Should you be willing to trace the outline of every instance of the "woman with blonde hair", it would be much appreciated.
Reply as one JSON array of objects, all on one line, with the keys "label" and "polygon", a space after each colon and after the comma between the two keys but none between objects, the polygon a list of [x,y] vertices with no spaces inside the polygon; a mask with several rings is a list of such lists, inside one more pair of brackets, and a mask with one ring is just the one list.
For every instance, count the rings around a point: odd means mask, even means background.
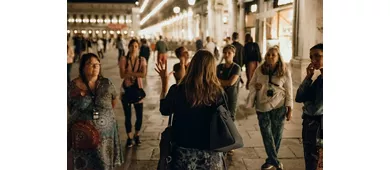
[{"label": "woman with blonde hair", "polygon": [[266,152],[268,157],[265,162],[261,167],[261,169],[270,169],[274,167],[278,170],[283,170],[283,164],[279,161],[277,156],[281,142],[283,131],[285,117],[288,121],[291,119],[293,102],[292,95],[292,81],[291,74],[286,65],[283,61],[279,51],[277,48],[270,48],[265,55],[265,62],[255,70],[254,75],[249,84],[248,107],[253,107],[255,105],[261,133]]},{"label": "woman with blonde hair", "polygon": [[158,63],[156,70],[160,76],[162,81],[162,87],[160,105],[160,111],[164,116],[168,116],[174,113],[172,126],[173,130],[173,143],[175,143],[172,153],[172,169],[178,170],[197,169],[205,170],[214,169],[218,170],[223,169],[223,152],[213,151],[210,147],[210,122],[211,116],[215,111],[217,107],[223,104],[225,95],[216,73],[216,62],[212,53],[206,50],[198,50],[189,64],[188,71],[181,81],[177,84],[172,85],[168,91],[169,76],[174,72],[168,73],[167,68],[167,63]]}]

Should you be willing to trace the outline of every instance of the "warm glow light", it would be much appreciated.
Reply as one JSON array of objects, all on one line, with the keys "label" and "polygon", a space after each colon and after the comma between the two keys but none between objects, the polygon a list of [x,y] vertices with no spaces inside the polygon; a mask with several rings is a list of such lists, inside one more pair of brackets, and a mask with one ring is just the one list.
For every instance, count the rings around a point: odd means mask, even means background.
[{"label": "warm glow light", "polygon": [[253,13],[257,11],[257,4],[253,4],[252,6],[251,4],[251,12],[253,12]]},{"label": "warm glow light", "polygon": [[90,23],[96,23],[96,19],[92,18],[91,20],[90,18]]},{"label": "warm glow light", "polygon": [[97,30],[94,32],[97,34],[99,34],[99,31]]},{"label": "warm glow light", "polygon": [[90,30],[87,32],[90,34],[92,34],[92,31]]},{"label": "warm glow light", "polygon": [[74,33],[77,34],[79,32],[76,30],[74,30]]},{"label": "warm glow light", "polygon": [[105,34],[106,34],[106,31],[104,29],[102,33]]},{"label": "warm glow light", "polygon": [[85,18],[84,20],[83,18],[83,23],[88,23],[89,21],[89,19]]},{"label": "warm glow light", "polygon": [[67,22],[73,23],[75,20],[73,18],[71,18],[67,20],[69,21]]},{"label": "warm glow light", "polygon": [[110,19],[106,19],[103,21],[107,24],[111,23],[110,22]]},{"label": "warm glow light", "polygon": [[110,34],[114,34],[114,30],[113,32],[111,29]]},{"label": "warm glow light", "polygon": [[75,20],[77,24],[78,23],[81,23],[83,21],[79,18]]},{"label": "warm glow light", "polygon": [[115,18],[114,18],[110,21],[115,24],[119,21]]},{"label": "warm glow light", "polygon": [[98,19],[97,22],[99,23],[103,23],[103,19]]},{"label": "warm glow light", "polygon": [[190,5],[194,5],[196,1],[197,0],[188,0],[188,4]]},{"label": "warm glow light", "polygon": [[70,30],[67,30],[68,35],[70,32]]},{"label": "warm glow light", "polygon": [[124,30],[124,34],[127,34],[129,32],[125,31]]},{"label": "warm glow light", "polygon": [[138,7],[139,3],[137,0],[135,3]]},{"label": "warm glow light", "polygon": [[127,23],[131,23],[132,21],[130,19],[126,19],[125,23],[126,22]]},{"label": "warm glow light", "polygon": [[146,7],[147,3],[148,5],[149,0],[145,0],[142,5],[140,9],[140,13],[142,13]]},{"label": "warm glow light", "polygon": [[118,30],[117,33],[118,34],[122,33]]},{"label": "warm glow light", "polygon": [[169,1],[167,0],[162,0],[152,11],[141,20],[140,25],[143,25],[147,20],[161,9],[163,5],[167,3]]},{"label": "warm glow light", "polygon": [[278,0],[278,6],[288,4],[289,3],[293,3],[293,0]]},{"label": "warm glow light", "polygon": [[223,23],[227,23],[228,19],[225,15],[222,19],[223,21]]},{"label": "warm glow light", "polygon": [[176,7],[173,8],[174,13],[176,13],[176,14],[180,12],[180,8],[176,6]]},{"label": "warm glow light", "polygon": [[81,31],[82,34],[86,34],[86,31],[84,30]]},{"label": "warm glow light", "polygon": [[119,19],[119,23],[122,24],[124,23],[124,20],[123,19]]}]

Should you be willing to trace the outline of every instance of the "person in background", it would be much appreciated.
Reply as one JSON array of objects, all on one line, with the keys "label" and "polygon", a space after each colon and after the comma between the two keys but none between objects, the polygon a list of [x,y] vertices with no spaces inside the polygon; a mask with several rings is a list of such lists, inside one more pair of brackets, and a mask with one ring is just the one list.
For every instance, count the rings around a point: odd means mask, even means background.
[{"label": "person in background", "polygon": [[187,71],[189,64],[189,55],[188,51],[185,47],[181,46],[175,50],[176,57],[181,61],[173,66],[174,75],[176,82],[177,85],[182,78],[183,78]]},{"label": "person in background", "polygon": [[[299,87],[297,91],[295,101],[304,104],[302,117],[303,121],[302,135],[305,161],[306,170],[316,170],[318,161],[323,161],[318,159],[319,153],[317,147],[317,139],[319,139],[318,141],[322,142],[322,138],[323,102],[323,44],[321,43],[314,46],[310,49],[310,56],[311,62],[308,66],[306,70],[307,74],[305,78]],[[314,80],[314,83],[312,79],[314,74],[314,70],[318,70],[322,73]],[[321,144],[318,145],[321,147]]]},{"label": "person in background", "polygon": [[74,60],[74,53],[72,47],[69,47],[69,45],[67,45],[67,81],[69,84],[70,80],[70,74],[72,66],[72,64]]},{"label": "person in background", "polygon": [[160,97],[160,111],[163,116],[168,116],[174,113],[172,127],[173,133],[172,135],[175,146],[172,150],[172,160],[171,164],[173,170],[197,169],[202,170],[221,170],[224,168],[223,157],[223,152],[217,152],[210,149],[210,127],[205,125],[210,123],[211,116],[215,111],[216,108],[224,103],[224,94],[223,89],[217,77],[216,70],[216,63],[213,54],[206,50],[198,50],[195,54],[190,63],[187,73],[179,83],[172,85],[168,92],[168,86],[169,78],[172,73],[168,73],[167,68],[167,61],[157,64],[156,72],[160,75],[162,85],[162,89]]},{"label": "person in background", "polygon": [[[110,80],[101,75],[101,65],[98,56],[92,53],[87,53],[81,57],[78,77],[72,80],[68,86],[67,96],[68,108],[70,115],[68,121],[68,131],[70,131],[73,124],[79,121],[90,121],[99,133],[100,143],[97,148],[85,150],[86,149],[78,149],[72,146],[71,151],[73,155],[73,160],[74,170],[84,169],[105,170],[112,170],[124,163],[123,153],[121,149],[121,145],[118,130],[118,125],[116,120],[114,111],[117,101],[117,97],[116,88]],[[98,112],[98,117],[94,118],[94,112]]]},{"label": "person in background", "polygon": [[100,38],[99,37],[97,42],[98,46],[98,49],[97,47],[98,50],[97,49],[98,53],[99,56],[102,60],[104,57],[104,53],[103,55],[104,47],[104,43],[102,39]]},{"label": "person in background", "polygon": [[165,41],[164,41],[162,36],[160,34],[159,39],[161,40],[157,41],[156,45],[157,55],[157,61],[158,59],[157,64],[158,62],[165,63],[163,62],[168,59],[167,58],[168,47]]},{"label": "person in background", "polygon": [[[122,104],[125,116],[125,122],[126,132],[128,137],[126,145],[128,147],[133,147],[133,138],[136,145],[141,145],[140,136],[140,131],[142,126],[143,114],[143,100],[139,101],[140,102],[135,103],[129,103],[128,99],[126,98],[124,93],[126,89],[131,88],[143,88],[142,79],[146,77],[147,69],[147,63],[144,57],[139,56],[140,43],[136,39],[132,39],[129,43],[128,48],[128,55],[120,57],[119,68],[121,78],[124,79],[122,85],[122,89],[125,89],[122,91],[121,98]],[[132,131],[131,116],[132,118],[131,107],[132,104],[133,104],[136,114],[135,130],[135,134],[133,135]]]},{"label": "person in background", "polygon": [[[228,108],[233,116],[233,122],[235,119],[236,115],[236,111],[237,101],[239,90],[239,82],[241,69],[239,65],[233,62],[233,58],[235,54],[235,47],[232,45],[228,45],[223,48],[223,58],[227,61],[223,64],[219,64],[217,67],[217,76],[219,80],[227,95],[227,102]],[[231,156],[232,155],[233,155],[234,150],[230,150],[227,154]]]},{"label": "person in background", "polygon": [[251,108],[255,105],[261,133],[266,153],[268,157],[265,162],[261,167],[261,169],[270,169],[274,167],[278,170],[283,170],[283,165],[278,158],[278,153],[281,143],[285,119],[290,120],[292,116],[293,103],[292,82],[291,73],[288,69],[286,63],[284,63],[278,49],[270,48],[265,55],[265,62],[255,70],[254,75],[249,84],[249,90],[248,103],[247,107]]},{"label": "person in background", "polygon": [[[232,35],[233,43],[231,44],[235,47],[236,51],[235,55],[233,59],[234,62],[238,64],[241,68],[242,70],[243,64],[243,46],[239,41],[238,43],[239,35],[237,32],[234,32]],[[240,78],[240,83],[243,84],[244,84],[244,82],[242,78]]]},{"label": "person in background", "polygon": [[117,38],[115,44],[116,42],[116,47],[118,50],[118,63],[120,59],[120,57],[121,57],[125,55],[125,53],[123,43],[122,36],[120,33]]},{"label": "person in background", "polygon": [[150,49],[148,45],[147,40],[143,38],[142,40],[141,38],[141,45],[142,43],[140,50],[140,56],[145,58],[147,62],[148,62],[150,55]]},{"label": "person in background", "polygon": [[213,55],[216,47],[216,46],[214,42],[212,42],[211,37],[207,36],[209,37],[206,37],[206,41],[207,41],[206,45],[204,46],[204,50],[205,49],[212,53]]},{"label": "person in background", "polygon": [[195,45],[196,43],[196,51],[197,51],[203,48],[203,43],[201,38],[199,38],[197,39]]},{"label": "person in background", "polygon": [[230,45],[232,42],[231,41],[231,37],[226,37],[225,42],[226,45]]},{"label": "person in background", "polygon": [[243,63],[245,64],[246,70],[247,81],[246,85],[246,89],[249,89],[248,85],[253,75],[255,70],[260,63],[261,61],[261,56],[260,49],[257,43],[253,42],[253,39],[250,34],[246,34],[245,37],[245,43],[243,57]]}]

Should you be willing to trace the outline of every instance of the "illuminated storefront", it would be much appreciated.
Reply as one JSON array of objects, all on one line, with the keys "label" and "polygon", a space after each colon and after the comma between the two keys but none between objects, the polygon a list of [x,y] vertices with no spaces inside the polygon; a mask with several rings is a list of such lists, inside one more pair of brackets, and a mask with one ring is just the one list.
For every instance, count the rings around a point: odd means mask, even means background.
[{"label": "illuminated storefront", "polygon": [[280,1],[275,1],[267,5],[272,5],[274,8],[258,14],[262,18],[265,23],[263,26],[264,34],[264,38],[259,41],[264,41],[262,48],[265,48],[264,52],[271,47],[278,46],[280,50],[282,57],[285,62],[291,62],[293,51],[292,53],[293,47],[292,45],[293,41],[293,18],[294,14],[293,7],[293,0],[278,0]]}]

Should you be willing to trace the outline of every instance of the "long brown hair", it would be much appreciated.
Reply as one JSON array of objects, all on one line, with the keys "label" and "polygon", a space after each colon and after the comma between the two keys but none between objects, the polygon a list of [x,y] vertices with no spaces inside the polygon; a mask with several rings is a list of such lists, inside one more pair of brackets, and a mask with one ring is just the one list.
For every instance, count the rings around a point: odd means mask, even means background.
[{"label": "long brown hair", "polygon": [[194,56],[191,61],[188,69],[188,73],[184,76],[182,80],[179,84],[184,84],[185,90],[186,99],[190,102],[192,107],[203,105],[210,105],[216,103],[219,96],[221,96],[223,89],[217,77],[216,72],[216,66],[215,59],[213,56],[213,54],[206,50],[198,50]]},{"label": "long brown hair", "polygon": [[[272,48],[269,48],[265,56],[265,57],[269,56],[271,52],[276,51],[278,55],[278,61],[276,67],[276,76],[281,77],[286,74],[287,68],[287,67],[283,60],[279,50],[275,47],[270,47]],[[264,75],[268,75],[270,71],[270,69],[269,65],[265,62],[261,65],[261,71]]]}]

